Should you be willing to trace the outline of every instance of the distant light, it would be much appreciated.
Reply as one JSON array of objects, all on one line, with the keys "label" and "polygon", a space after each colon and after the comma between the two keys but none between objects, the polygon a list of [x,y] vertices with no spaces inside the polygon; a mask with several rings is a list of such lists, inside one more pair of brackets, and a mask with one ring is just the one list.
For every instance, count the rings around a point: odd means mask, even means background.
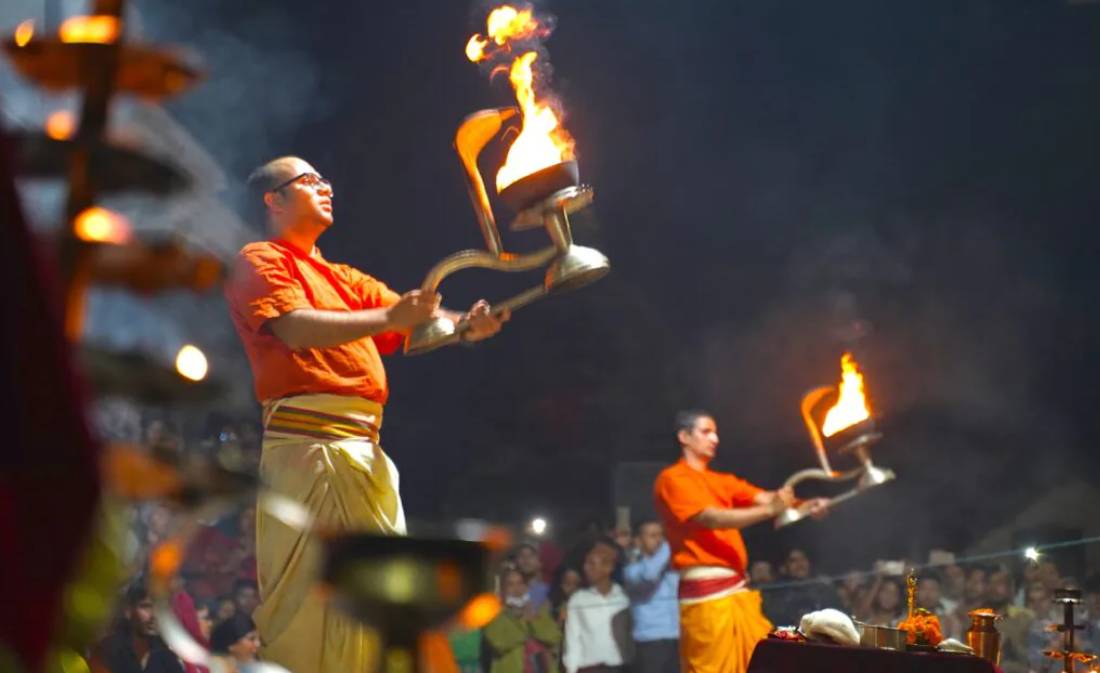
[{"label": "distant light", "polygon": [[79,213],[75,218],[73,228],[74,233],[79,239],[90,242],[120,244],[128,242],[131,234],[130,224],[124,216],[99,206],[92,206]]},{"label": "distant light", "polygon": [[531,532],[537,536],[541,536],[546,532],[548,525],[547,519],[540,517],[536,517],[531,521],[530,526]]},{"label": "distant light", "polygon": [[185,378],[194,381],[200,381],[205,378],[208,371],[208,363],[205,355],[200,349],[192,345],[188,344],[179,349],[175,362],[178,373]]},{"label": "distant light", "polygon": [[50,114],[46,120],[45,129],[48,136],[55,140],[66,140],[72,137],[75,129],[75,120],[73,114],[66,110],[59,110]]},{"label": "distant light", "polygon": [[19,47],[24,47],[29,43],[34,33],[34,19],[28,19],[19,24],[16,29],[14,35],[14,42]]},{"label": "distant light", "polygon": [[1027,560],[1034,562],[1039,560],[1040,554],[1037,548],[1033,546],[1028,546],[1024,551],[1024,555]]}]

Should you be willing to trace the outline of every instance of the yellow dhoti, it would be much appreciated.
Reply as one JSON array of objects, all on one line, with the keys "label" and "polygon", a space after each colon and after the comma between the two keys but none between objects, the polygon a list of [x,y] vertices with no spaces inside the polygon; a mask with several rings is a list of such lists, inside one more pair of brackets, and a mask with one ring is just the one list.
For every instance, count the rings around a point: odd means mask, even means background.
[{"label": "yellow dhoti", "polygon": [[715,597],[680,601],[681,630],[680,643],[683,673],[745,673],[756,644],[770,632],[772,624],[763,616],[760,592],[741,589],[731,593],[725,592]]},{"label": "yellow dhoti", "polygon": [[[398,471],[379,444],[382,406],[362,398],[325,394],[285,397],[265,406],[261,476],[274,491],[303,503],[315,518],[316,525],[325,529],[367,531],[380,534],[403,535],[407,530],[398,488]],[[314,585],[320,571],[321,548],[310,534],[296,529],[261,511],[257,523],[257,566],[261,603],[254,615],[264,646],[262,657],[298,673],[371,673],[374,669],[379,651],[377,635],[325,604]]]}]

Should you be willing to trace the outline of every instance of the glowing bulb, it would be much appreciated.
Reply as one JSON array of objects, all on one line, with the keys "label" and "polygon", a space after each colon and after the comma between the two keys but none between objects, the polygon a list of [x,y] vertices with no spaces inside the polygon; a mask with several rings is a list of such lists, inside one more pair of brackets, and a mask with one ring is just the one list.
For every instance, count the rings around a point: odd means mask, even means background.
[{"label": "glowing bulb", "polygon": [[548,523],[545,518],[537,517],[531,521],[530,526],[532,533],[539,536],[543,535],[547,529]]},{"label": "glowing bulb", "polygon": [[1040,554],[1037,548],[1033,546],[1028,546],[1024,551],[1024,555],[1027,560],[1034,562],[1038,561]]},{"label": "glowing bulb", "polygon": [[178,373],[185,378],[194,381],[200,381],[205,378],[208,371],[208,363],[205,355],[200,349],[192,345],[188,344],[179,349],[175,362]]}]

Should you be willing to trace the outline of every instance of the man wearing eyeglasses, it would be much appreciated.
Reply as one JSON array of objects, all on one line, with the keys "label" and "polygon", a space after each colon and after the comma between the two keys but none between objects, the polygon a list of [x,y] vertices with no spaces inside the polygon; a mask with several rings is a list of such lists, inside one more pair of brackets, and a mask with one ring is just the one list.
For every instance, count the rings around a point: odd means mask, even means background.
[{"label": "man wearing eyeglasses", "polygon": [[[282,157],[257,168],[248,180],[253,205],[269,230],[270,239],[246,245],[239,254],[237,270],[225,289],[231,315],[251,363],[256,395],[263,405],[264,437],[260,471],[267,485],[305,504],[322,530],[360,530],[400,536],[406,532],[396,467],[380,446],[379,433],[388,390],[381,355],[394,352],[414,326],[436,316],[469,320],[465,341],[480,341],[498,332],[509,314],[493,315],[487,302],[479,301],[464,315],[440,308],[440,296],[415,290],[400,295],[378,280],[351,267],[327,261],[316,246],[317,239],[333,224],[333,187],[309,163],[297,157]],[[308,534],[260,510],[257,519],[257,566],[262,603],[253,615],[265,645],[264,658],[303,673],[345,673],[370,670],[378,655],[377,640],[350,620],[326,607],[313,590],[320,549]]]}]

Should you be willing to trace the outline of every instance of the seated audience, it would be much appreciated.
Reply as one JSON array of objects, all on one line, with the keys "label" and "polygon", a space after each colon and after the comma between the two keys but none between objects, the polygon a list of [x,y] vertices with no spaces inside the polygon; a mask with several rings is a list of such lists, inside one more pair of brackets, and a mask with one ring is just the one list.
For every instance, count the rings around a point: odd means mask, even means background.
[{"label": "seated audience", "polygon": [[768,610],[769,617],[774,616],[776,625],[798,625],[802,616],[810,612],[826,608],[838,608],[840,601],[834,588],[829,584],[812,580],[810,559],[802,549],[792,549],[786,557],[783,568],[784,579],[793,583],[772,595],[767,596],[770,603]]},{"label": "seated audience", "polygon": [[176,656],[159,637],[153,602],[143,581],[139,579],[129,586],[125,594],[122,614],[111,634],[98,644],[93,650],[90,665],[92,673],[184,673],[183,667]]},{"label": "seated audience", "polygon": [[573,594],[567,604],[563,661],[567,673],[611,673],[622,670],[631,661],[632,647],[629,601],[624,591],[612,578],[620,559],[621,547],[611,539],[603,538],[594,543],[585,557],[583,572],[586,586]]},{"label": "seated audience", "polygon": [[242,666],[256,662],[260,642],[258,632],[251,618],[245,614],[238,614],[217,625],[212,632],[211,641],[211,651],[219,663],[223,665],[228,673],[239,673]]},{"label": "seated audience", "polygon": [[488,673],[558,673],[558,649],[562,640],[562,630],[551,615],[549,605],[545,603],[538,607],[534,605],[527,580],[519,569],[511,568],[503,572],[501,578],[501,597],[504,607],[494,620],[483,628],[483,643],[488,652]]},{"label": "seated audience", "polygon": [[670,567],[671,553],[660,523],[656,521],[645,521],[638,526],[634,560],[625,567],[623,573],[625,589],[630,599],[633,622],[633,636],[635,648],[635,662],[633,669],[635,673],[678,673],[680,669],[679,630],[678,574]]}]

